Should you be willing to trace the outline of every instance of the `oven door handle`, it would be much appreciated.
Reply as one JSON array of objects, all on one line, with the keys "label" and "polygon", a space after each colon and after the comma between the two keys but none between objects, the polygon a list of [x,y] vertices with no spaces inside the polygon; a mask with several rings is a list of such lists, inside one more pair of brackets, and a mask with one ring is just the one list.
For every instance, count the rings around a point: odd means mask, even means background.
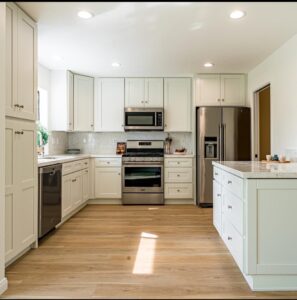
[{"label": "oven door handle", "polygon": [[144,163],[142,162],[141,164],[137,164],[134,162],[125,162],[124,164],[123,162],[123,167],[140,167],[138,168],[145,167],[154,167],[163,168],[163,163],[158,164],[156,163],[153,164],[149,163]]}]

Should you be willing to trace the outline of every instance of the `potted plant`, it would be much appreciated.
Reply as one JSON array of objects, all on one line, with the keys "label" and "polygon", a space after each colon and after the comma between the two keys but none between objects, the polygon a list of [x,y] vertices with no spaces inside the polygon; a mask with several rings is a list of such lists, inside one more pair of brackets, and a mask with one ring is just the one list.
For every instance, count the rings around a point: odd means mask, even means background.
[{"label": "potted plant", "polygon": [[46,128],[39,123],[41,122],[38,122],[37,125],[37,149],[38,155],[44,155],[44,147],[48,142],[49,134]]}]

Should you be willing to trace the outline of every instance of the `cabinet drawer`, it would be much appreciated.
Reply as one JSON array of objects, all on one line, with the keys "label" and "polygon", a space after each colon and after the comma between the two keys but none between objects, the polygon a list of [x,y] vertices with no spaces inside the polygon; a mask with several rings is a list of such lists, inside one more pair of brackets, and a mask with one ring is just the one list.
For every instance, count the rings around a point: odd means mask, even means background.
[{"label": "cabinet drawer", "polygon": [[229,220],[241,235],[243,234],[243,204],[242,200],[237,197],[233,194],[228,191],[225,187],[223,187],[222,192],[223,208],[223,212],[224,214]]},{"label": "cabinet drawer", "polygon": [[63,163],[62,168],[62,174],[64,175],[69,174],[73,172],[74,166],[73,162],[69,162],[67,163]]},{"label": "cabinet drawer", "polygon": [[192,168],[165,168],[165,182],[178,182],[191,183],[192,181]]},{"label": "cabinet drawer", "polygon": [[95,166],[98,167],[113,167],[115,166],[120,167],[121,165],[121,158],[96,158],[95,161]]},{"label": "cabinet drawer", "polygon": [[227,172],[223,171],[221,173],[222,185],[231,192],[241,199],[243,198],[243,180],[240,178]]},{"label": "cabinet drawer", "polygon": [[221,170],[218,168],[214,166],[213,169],[213,176],[214,180],[215,180],[219,183],[221,183]]},{"label": "cabinet drawer", "polygon": [[223,239],[235,261],[241,270],[243,269],[243,239],[242,237],[228,220],[228,217],[227,219],[223,213],[222,229],[222,233]]},{"label": "cabinet drawer", "polygon": [[85,169],[89,167],[89,159],[83,159],[85,160],[81,160],[81,163],[82,169]]},{"label": "cabinet drawer", "polygon": [[165,158],[165,167],[192,167],[192,158]]},{"label": "cabinet drawer", "polygon": [[170,199],[191,199],[193,196],[193,190],[192,192],[193,187],[191,183],[185,183],[181,184],[175,183],[166,183],[165,186],[165,198]]}]

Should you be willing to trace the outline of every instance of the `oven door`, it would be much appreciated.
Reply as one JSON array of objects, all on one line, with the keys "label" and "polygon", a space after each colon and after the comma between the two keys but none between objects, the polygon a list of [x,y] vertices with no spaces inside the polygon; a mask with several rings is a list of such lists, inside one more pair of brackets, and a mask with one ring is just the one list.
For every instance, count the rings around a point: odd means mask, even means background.
[{"label": "oven door", "polygon": [[143,163],[139,164],[132,163],[123,165],[123,175],[122,179],[123,189],[123,193],[163,193],[163,164],[151,164],[153,163],[147,164]]}]

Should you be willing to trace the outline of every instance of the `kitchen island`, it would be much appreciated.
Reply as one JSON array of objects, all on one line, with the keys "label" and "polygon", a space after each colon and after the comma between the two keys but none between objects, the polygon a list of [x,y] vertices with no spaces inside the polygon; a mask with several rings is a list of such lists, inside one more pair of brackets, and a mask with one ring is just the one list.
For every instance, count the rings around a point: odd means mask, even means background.
[{"label": "kitchen island", "polygon": [[229,250],[252,290],[263,291],[297,290],[297,168],[297,163],[282,164],[274,162],[268,163],[223,161],[225,162],[213,162],[213,197],[214,201],[213,218],[213,223]]}]

